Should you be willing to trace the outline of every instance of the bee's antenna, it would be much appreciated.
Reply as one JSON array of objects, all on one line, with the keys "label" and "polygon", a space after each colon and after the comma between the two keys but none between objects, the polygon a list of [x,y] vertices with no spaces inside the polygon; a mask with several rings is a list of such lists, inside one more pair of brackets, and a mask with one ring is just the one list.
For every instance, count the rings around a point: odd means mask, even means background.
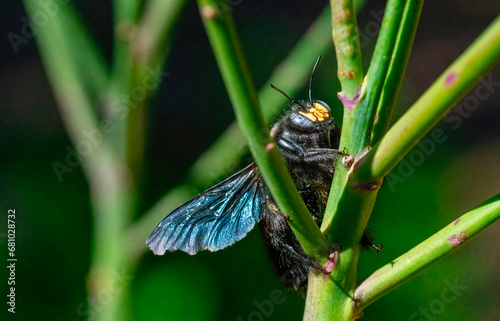
[{"label": "bee's antenna", "polygon": [[291,101],[290,102],[298,104],[300,106],[305,109],[305,107],[303,105],[296,101],[292,99],[283,91],[272,84],[270,84],[271,87],[276,90],[282,94],[287,98]]},{"label": "bee's antenna", "polygon": [[315,71],[318,65],[321,58],[321,56],[318,56],[317,60],[314,66],[310,77],[309,86],[309,100],[312,107],[312,89],[311,91],[312,86],[312,82]]}]

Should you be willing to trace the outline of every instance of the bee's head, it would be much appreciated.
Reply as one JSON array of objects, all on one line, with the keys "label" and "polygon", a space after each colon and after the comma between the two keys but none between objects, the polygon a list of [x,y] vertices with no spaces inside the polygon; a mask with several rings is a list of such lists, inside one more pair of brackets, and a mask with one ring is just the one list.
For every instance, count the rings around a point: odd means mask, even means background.
[{"label": "bee's head", "polygon": [[292,127],[300,131],[306,132],[323,131],[327,131],[333,129],[335,126],[330,107],[326,103],[316,100],[303,105],[295,103],[292,111],[288,117],[288,121]]},{"label": "bee's head", "polygon": [[311,91],[313,76],[321,57],[319,56],[314,67],[309,80],[309,101],[300,103],[290,98],[288,95],[278,88],[271,84],[271,87],[281,93],[291,101],[293,105],[292,111],[289,115],[287,119],[290,125],[298,131],[306,132],[323,131],[328,131],[335,128],[334,120],[329,106],[322,101],[316,100],[313,101]]}]

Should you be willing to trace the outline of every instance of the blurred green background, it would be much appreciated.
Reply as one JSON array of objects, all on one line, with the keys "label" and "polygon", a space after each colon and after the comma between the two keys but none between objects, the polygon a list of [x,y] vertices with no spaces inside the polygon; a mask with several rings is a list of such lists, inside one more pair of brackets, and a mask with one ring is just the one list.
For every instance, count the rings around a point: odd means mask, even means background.
[{"label": "blurred green background", "polygon": [[[27,14],[20,2],[4,3],[0,14],[0,147],[0,198],[1,212],[16,208],[16,254],[18,259],[16,274],[16,316],[6,314],[7,305],[2,303],[1,315],[7,315],[7,320],[92,320],[117,293],[128,294],[128,320],[301,320],[304,301],[296,292],[284,290],[269,261],[257,228],[235,245],[216,253],[204,252],[192,256],[177,251],[158,258],[148,252],[132,273],[116,271],[116,279],[110,281],[108,291],[97,298],[88,294],[86,288],[92,253],[93,220],[87,181],[79,166],[60,183],[51,166],[51,162],[65,160],[67,146],[71,146],[33,39],[21,45],[16,54],[7,37],[10,32],[21,33]],[[478,99],[478,109],[468,112],[461,102],[439,126],[447,138],[421,161],[411,152],[406,159],[411,166],[394,168],[390,179],[381,188],[369,226],[376,238],[385,248],[379,253],[365,252],[359,264],[360,279],[408,250],[459,216],[500,191],[500,70],[497,66],[491,73],[492,85],[486,99]],[[170,189],[183,182],[191,165],[235,119],[195,4],[189,3],[182,14],[165,69],[168,74],[150,105],[147,122],[146,168],[141,212],[145,211]],[[366,309],[364,320],[500,320],[500,275],[498,263],[500,225],[496,223],[462,248]],[[395,117],[400,116],[500,12],[500,2],[493,0],[457,1],[443,3],[429,2],[425,4]],[[257,87],[268,86],[266,80],[328,2],[279,1],[263,2],[242,1],[232,11]],[[74,2],[109,63],[112,50],[112,3],[89,0]],[[341,107],[336,95],[340,88],[335,80],[336,66],[332,48],[320,64],[314,82],[313,96],[333,106],[335,117],[341,120]],[[369,62],[384,1],[370,1],[358,16],[365,61]],[[7,259],[6,218],[0,221],[0,254]],[[451,300],[443,300],[442,293],[451,284],[462,285]],[[7,268],[0,270],[1,295],[7,295]],[[280,303],[269,306],[270,298],[277,294],[283,295]],[[241,167],[249,162],[248,154],[243,154]],[[307,97],[305,87],[296,98]],[[465,97],[479,97],[474,90]],[[315,61],[303,61],[311,67]]]}]

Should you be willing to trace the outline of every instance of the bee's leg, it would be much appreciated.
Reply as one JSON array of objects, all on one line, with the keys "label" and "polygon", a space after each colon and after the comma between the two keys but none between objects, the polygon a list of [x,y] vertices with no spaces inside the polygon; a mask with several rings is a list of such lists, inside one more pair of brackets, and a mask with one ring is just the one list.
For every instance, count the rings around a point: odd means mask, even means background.
[{"label": "bee's leg", "polygon": [[312,258],[303,252],[302,248],[294,236],[286,221],[287,219],[284,215],[268,214],[270,216],[275,216],[266,222],[269,232],[267,235],[270,245],[277,250],[281,252],[282,259],[287,263],[289,262],[300,263],[313,267],[321,269],[321,265]]},{"label": "bee's leg", "polygon": [[383,244],[382,244],[379,246],[378,246],[373,242],[374,240],[373,236],[368,232],[366,230],[363,235],[361,240],[361,244],[363,249],[368,249],[372,248],[378,253],[383,248]]},{"label": "bee's leg", "polygon": [[[269,202],[271,203],[264,212],[261,220],[259,224],[263,233],[262,233],[268,244],[275,252],[276,256],[279,256],[280,266],[283,267],[298,264],[321,269],[321,265],[312,258],[305,254],[289,226],[288,227],[287,218],[279,210],[277,206],[274,202]],[[273,209],[273,211],[268,211],[269,207]]]},{"label": "bee's leg", "polygon": [[291,245],[285,243],[281,243],[281,245],[279,245],[282,249],[285,255],[289,256],[292,259],[298,263],[323,271],[323,267],[311,257],[304,253],[300,253],[295,250]]},{"label": "bee's leg", "polygon": [[259,224],[264,229],[263,234],[269,244],[275,251],[279,252],[280,260],[285,266],[300,265],[308,268],[311,267],[319,270],[325,272],[324,267],[314,259],[305,253],[288,225],[286,217],[281,212],[278,214],[265,212],[263,218]]},{"label": "bee's leg", "polygon": [[304,153],[303,148],[294,141],[281,137],[277,138],[277,143],[279,147],[299,156],[303,156]]},{"label": "bee's leg", "polygon": [[324,148],[310,148],[305,152],[303,157],[306,162],[325,162],[323,161],[335,162],[339,154],[341,155],[344,153],[336,149]]},{"label": "bee's leg", "polygon": [[298,243],[287,223],[287,220],[273,201],[268,201],[264,210],[262,218],[259,224],[262,234],[268,248],[270,256],[280,276],[283,280],[286,286],[290,286],[301,291],[304,295],[307,288],[307,282],[310,265],[316,265],[315,261],[304,253],[301,246]]},{"label": "bee's leg", "polygon": [[337,247],[332,247],[330,250],[330,254],[328,258],[328,261],[324,267],[320,264],[313,258],[302,252],[301,253],[296,251],[295,248],[288,244],[282,243],[284,244],[279,245],[283,252],[294,260],[294,261],[307,267],[316,269],[320,271],[324,274],[330,274],[335,266],[338,258],[338,254],[341,252],[341,248]]}]

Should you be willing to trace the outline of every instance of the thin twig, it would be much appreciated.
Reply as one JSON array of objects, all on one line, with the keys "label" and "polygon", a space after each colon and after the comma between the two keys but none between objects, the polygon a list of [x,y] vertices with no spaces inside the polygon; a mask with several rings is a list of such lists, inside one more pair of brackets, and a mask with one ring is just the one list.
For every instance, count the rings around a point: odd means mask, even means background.
[{"label": "thin twig", "polygon": [[412,0],[406,2],[404,9],[401,24],[398,31],[394,49],[392,52],[390,62],[378,103],[376,114],[370,141],[370,146],[375,145],[386,132],[391,123],[392,116],[395,105],[397,99],[412,47],[413,42],[416,32],[420,15],[423,5],[424,0]]}]

